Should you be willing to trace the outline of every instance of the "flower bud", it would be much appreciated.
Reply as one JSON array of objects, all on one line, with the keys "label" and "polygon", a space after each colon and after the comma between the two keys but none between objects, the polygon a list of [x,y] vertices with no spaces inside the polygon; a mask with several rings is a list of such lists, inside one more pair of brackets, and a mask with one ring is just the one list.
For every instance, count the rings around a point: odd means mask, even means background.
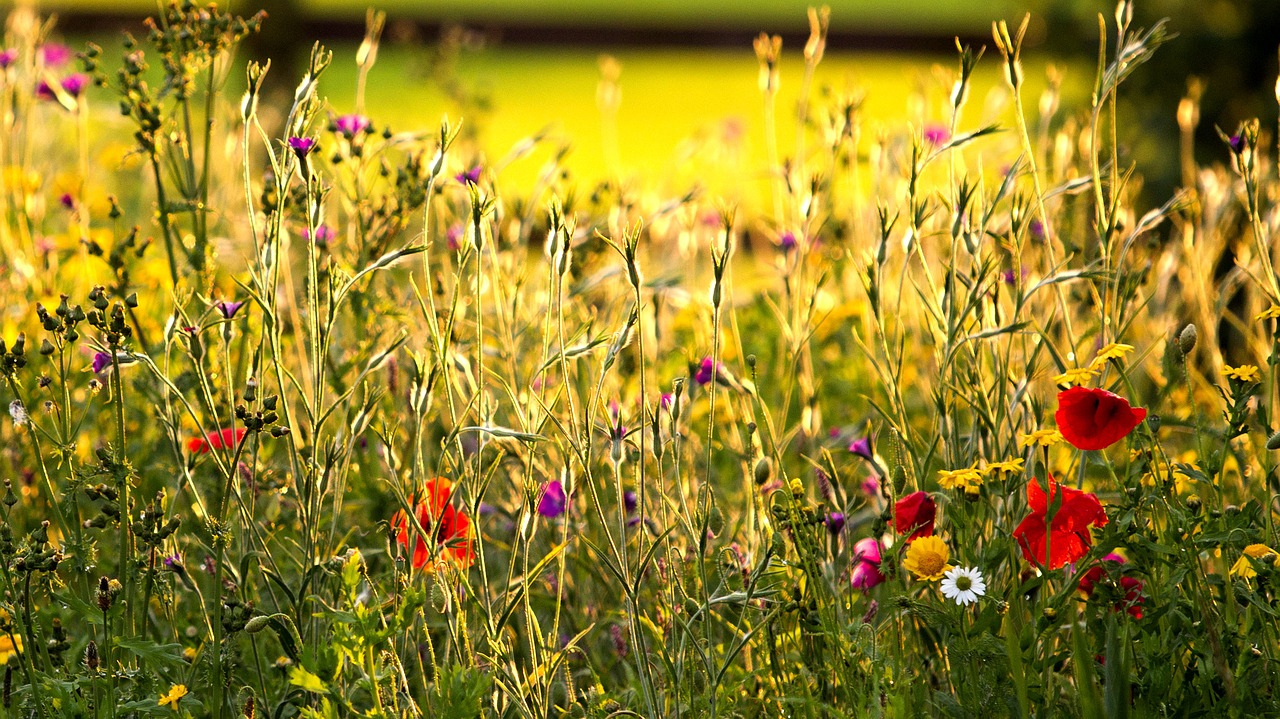
[{"label": "flower bud", "polygon": [[267,615],[260,615],[249,619],[244,628],[247,633],[254,634],[260,632],[269,625],[271,618]]},{"label": "flower bud", "polygon": [[1190,354],[1195,347],[1198,337],[1197,329],[1194,323],[1189,323],[1183,328],[1178,337],[1178,343],[1180,351],[1185,355]]},{"label": "flower bud", "polygon": [[772,465],[771,460],[767,457],[761,457],[755,464],[753,473],[754,481],[757,486],[763,486],[771,479],[772,473]]},{"label": "flower bud", "polygon": [[1280,431],[1277,431],[1270,436],[1266,444],[1266,448],[1273,451],[1280,450]]}]

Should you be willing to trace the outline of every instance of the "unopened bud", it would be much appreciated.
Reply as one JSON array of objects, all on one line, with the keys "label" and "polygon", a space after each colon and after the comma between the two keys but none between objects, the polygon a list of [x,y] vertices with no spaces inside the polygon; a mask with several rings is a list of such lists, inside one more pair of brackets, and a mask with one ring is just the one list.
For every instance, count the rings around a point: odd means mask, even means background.
[{"label": "unopened bud", "polygon": [[1178,342],[1179,348],[1184,355],[1190,354],[1195,347],[1198,337],[1197,329],[1194,323],[1189,323],[1183,328],[1178,337]]},{"label": "unopened bud", "polygon": [[755,464],[753,473],[756,486],[762,486],[768,482],[772,476],[772,461],[767,457],[761,457]]},{"label": "unopened bud", "polygon": [[245,625],[245,631],[250,634],[255,634],[268,627],[270,621],[270,617],[266,615],[259,615],[248,620]]},{"label": "unopened bud", "polygon": [[1280,450],[1280,431],[1277,431],[1270,436],[1266,444],[1266,448],[1273,451]]}]

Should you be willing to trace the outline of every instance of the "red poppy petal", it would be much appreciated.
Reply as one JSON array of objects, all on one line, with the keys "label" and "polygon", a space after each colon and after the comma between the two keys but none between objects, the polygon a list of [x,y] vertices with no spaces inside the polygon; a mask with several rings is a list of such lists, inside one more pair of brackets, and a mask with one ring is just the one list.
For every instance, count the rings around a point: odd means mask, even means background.
[{"label": "red poppy petal", "polygon": [[1082,450],[1099,450],[1108,447],[1128,435],[1147,416],[1144,408],[1133,408],[1126,399],[1105,390],[1095,388],[1073,387],[1059,393],[1059,408],[1055,415],[1059,430],[1068,442]]}]

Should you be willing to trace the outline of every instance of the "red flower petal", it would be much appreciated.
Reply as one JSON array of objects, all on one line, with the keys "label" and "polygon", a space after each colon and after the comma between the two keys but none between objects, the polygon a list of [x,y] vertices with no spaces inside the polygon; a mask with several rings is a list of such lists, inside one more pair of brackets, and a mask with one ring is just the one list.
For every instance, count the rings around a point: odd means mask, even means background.
[{"label": "red flower petal", "polygon": [[1110,446],[1126,436],[1145,418],[1147,413],[1145,409],[1131,407],[1127,400],[1106,390],[1076,386],[1058,394],[1059,408],[1055,415],[1059,430],[1065,439],[1074,446],[1083,450],[1100,450]]},{"label": "red flower petal", "polygon": [[[422,569],[428,565],[433,554],[440,558],[448,557],[464,569],[473,565],[476,556],[471,542],[471,521],[463,512],[454,508],[450,503],[453,492],[451,481],[443,478],[436,478],[427,482],[424,488],[425,497],[417,501],[412,495],[409,499],[418,523],[427,534],[419,533],[417,525],[412,525],[403,511],[397,511],[391,520],[392,528],[396,533],[396,542],[407,549],[410,547],[410,534],[414,535],[411,560],[414,569]],[[428,542],[428,537],[439,548],[435,550]]]},{"label": "red flower petal", "polygon": [[923,491],[918,491],[900,499],[895,503],[894,514],[894,525],[897,533],[903,535],[909,534],[908,541],[921,537],[931,535],[934,530],[936,511],[936,503],[929,494]]},{"label": "red flower petal", "polygon": [[193,437],[187,441],[187,450],[196,454],[205,454],[214,449],[220,450],[228,448],[233,448],[240,443],[247,432],[246,428],[225,428],[204,437]]},{"label": "red flower petal", "polygon": [[[1057,569],[1069,563],[1073,563],[1086,556],[1091,546],[1090,527],[1103,526],[1108,522],[1105,511],[1095,495],[1060,485],[1050,476],[1048,496],[1035,480],[1028,483],[1027,494],[1032,513],[1023,520],[1014,531],[1013,535],[1027,560],[1038,566],[1046,566],[1050,569]],[[1060,492],[1062,499],[1051,523],[1047,523],[1047,512]]]}]

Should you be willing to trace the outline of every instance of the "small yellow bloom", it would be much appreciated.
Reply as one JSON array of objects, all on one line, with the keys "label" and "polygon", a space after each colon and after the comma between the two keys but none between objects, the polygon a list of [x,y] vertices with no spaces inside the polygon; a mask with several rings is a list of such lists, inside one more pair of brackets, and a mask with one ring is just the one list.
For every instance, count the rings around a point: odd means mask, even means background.
[{"label": "small yellow bloom", "polygon": [[1275,319],[1280,319],[1280,306],[1272,305],[1255,317],[1256,320]]},{"label": "small yellow bloom", "polygon": [[967,492],[976,491],[982,482],[982,472],[975,466],[954,470],[940,470],[938,482],[941,487],[948,490],[963,489]]},{"label": "small yellow bloom", "polygon": [[1122,359],[1128,354],[1134,350],[1133,346],[1127,344],[1117,343],[1111,343],[1101,349],[1089,367],[1095,369],[1099,369],[1109,360],[1115,359],[1117,360]]},{"label": "small yellow bloom", "polygon": [[1029,434],[1022,435],[1018,444],[1024,448],[1035,446],[1043,446],[1048,447],[1063,441],[1061,433],[1056,429],[1050,429],[1046,428],[1037,430]]},{"label": "small yellow bloom", "polygon": [[1280,555],[1273,549],[1263,544],[1251,544],[1244,549],[1242,555],[1230,569],[1230,575],[1239,576],[1247,579],[1257,576],[1257,572],[1253,567],[1248,558],[1262,560],[1268,557],[1274,557]]},{"label": "small yellow bloom", "polygon": [[1260,382],[1260,376],[1259,367],[1252,365],[1244,365],[1234,368],[1228,365],[1224,365],[1223,374],[1231,379],[1246,383],[1255,383]]},{"label": "small yellow bloom", "polygon": [[1008,473],[1012,473],[1016,474],[1024,471],[1024,461],[1020,456],[1013,459],[989,464],[984,471],[987,474]]},{"label": "small yellow bloom", "polygon": [[160,706],[168,706],[172,709],[177,710],[180,700],[188,694],[188,690],[185,685],[181,684],[172,685],[168,693],[160,698],[158,704]]},{"label": "small yellow bloom", "polygon": [[1069,369],[1062,374],[1058,375],[1053,378],[1055,383],[1061,385],[1067,384],[1074,385],[1082,385],[1088,382],[1099,373],[1093,366]]},{"label": "small yellow bloom", "polygon": [[931,535],[916,539],[908,546],[905,558],[902,566],[913,573],[917,578],[928,581],[936,581],[941,579],[946,571],[952,568],[948,563],[949,557],[949,550],[945,543],[940,538]]},{"label": "small yellow bloom", "polygon": [[7,635],[0,635],[0,667],[4,666],[9,660],[10,656],[15,656],[21,653],[23,649],[22,636],[14,634],[13,636]]}]

